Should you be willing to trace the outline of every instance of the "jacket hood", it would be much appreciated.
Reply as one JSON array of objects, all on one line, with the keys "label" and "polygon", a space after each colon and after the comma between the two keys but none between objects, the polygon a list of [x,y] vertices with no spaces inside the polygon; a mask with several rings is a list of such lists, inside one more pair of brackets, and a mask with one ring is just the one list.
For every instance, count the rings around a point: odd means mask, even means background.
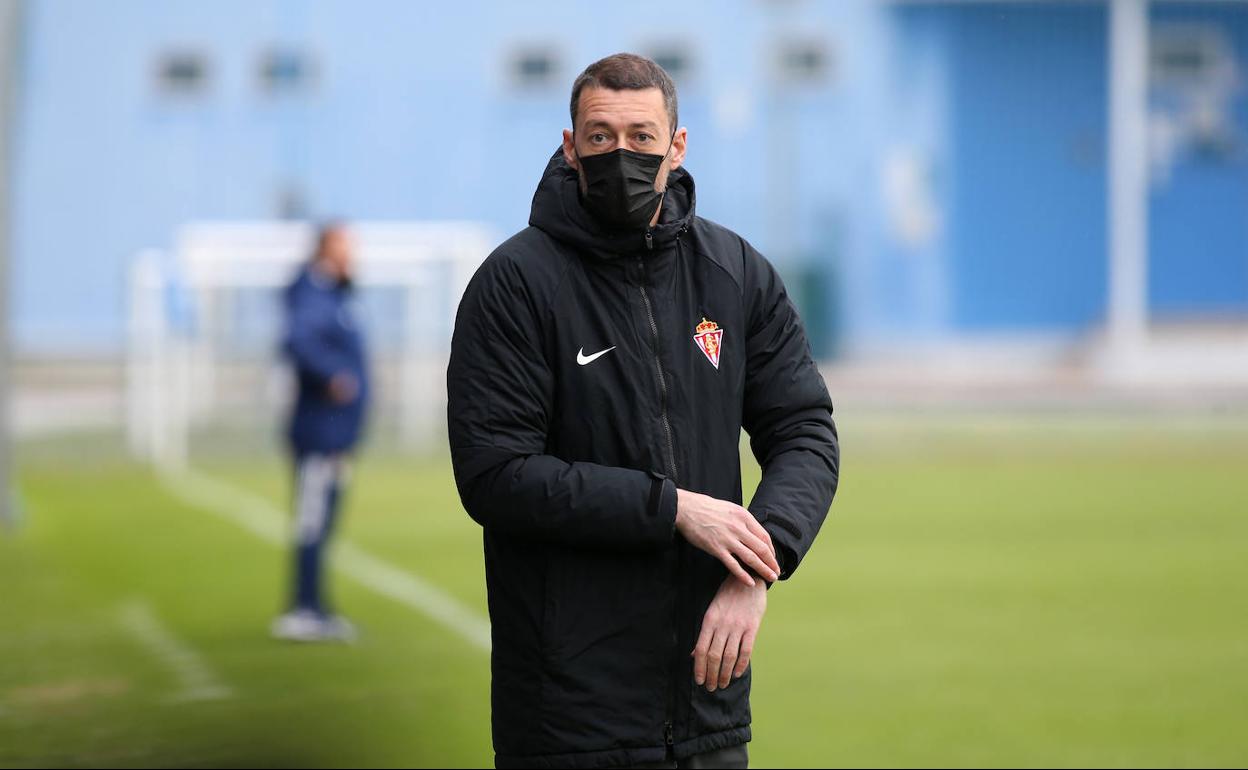
[{"label": "jacket hood", "polygon": [[[560,147],[550,158],[533,198],[529,224],[540,229],[556,239],[570,244],[580,250],[602,259],[612,259],[646,250],[645,231],[621,232],[607,230],[582,204],[577,171],[567,165]],[[695,211],[695,187],[691,175],[682,167],[670,173],[662,205],[659,223],[649,230],[655,248],[665,246],[691,226]]]}]

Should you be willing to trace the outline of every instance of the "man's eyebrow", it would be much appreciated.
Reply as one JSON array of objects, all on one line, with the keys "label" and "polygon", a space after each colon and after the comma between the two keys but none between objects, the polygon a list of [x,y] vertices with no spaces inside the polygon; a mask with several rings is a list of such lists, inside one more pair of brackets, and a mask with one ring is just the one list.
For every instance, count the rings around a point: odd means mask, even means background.
[{"label": "man's eyebrow", "polygon": [[[588,130],[596,128],[606,128],[610,129],[614,127],[607,121],[603,119],[594,119],[586,122],[584,126],[584,130]],[[629,129],[646,129],[657,130],[658,123],[654,121],[642,121],[629,124]]]}]

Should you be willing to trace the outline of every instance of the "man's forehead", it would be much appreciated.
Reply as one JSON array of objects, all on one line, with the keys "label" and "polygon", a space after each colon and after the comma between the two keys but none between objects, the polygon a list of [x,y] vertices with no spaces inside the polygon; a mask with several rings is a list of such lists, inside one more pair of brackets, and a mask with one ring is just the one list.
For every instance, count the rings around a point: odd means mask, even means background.
[{"label": "man's forehead", "polygon": [[597,87],[584,89],[580,94],[577,115],[580,126],[587,126],[593,123],[605,123],[612,126],[626,126],[645,123],[652,124],[656,129],[665,126],[667,122],[666,108],[661,90],[656,88],[615,90]]}]

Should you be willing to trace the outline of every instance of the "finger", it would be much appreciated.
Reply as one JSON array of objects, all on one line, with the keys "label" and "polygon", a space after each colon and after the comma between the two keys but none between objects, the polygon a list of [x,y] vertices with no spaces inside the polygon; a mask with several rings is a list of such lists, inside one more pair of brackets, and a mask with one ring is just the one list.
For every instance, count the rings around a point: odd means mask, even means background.
[{"label": "finger", "polygon": [[779,566],[769,545],[762,541],[749,535],[747,535],[741,542],[761,559],[767,566],[771,570],[771,574],[760,573],[770,581],[773,582],[778,579],[779,570]]},{"label": "finger", "polygon": [[775,578],[775,572],[762,561],[756,553],[743,545],[739,545],[736,554],[737,558],[756,573],[764,578],[774,582]]},{"label": "finger", "polygon": [[706,670],[707,656],[712,638],[715,624],[704,619],[703,626],[693,653],[694,659],[694,673],[695,683],[700,686],[704,684],[706,676]]},{"label": "finger", "polygon": [[776,555],[774,543],[770,535],[757,520],[750,516],[746,522],[747,530],[760,541],[764,550],[755,549],[768,563],[774,567],[774,571],[778,574],[780,570]]},{"label": "finger", "polygon": [[716,627],[708,649],[706,671],[704,672],[706,689],[710,692],[714,692],[718,682],[719,672],[722,661],[726,637],[722,629]]},{"label": "finger", "polygon": [[749,666],[756,637],[757,630],[753,628],[746,630],[742,637],[738,656],[735,668],[733,673],[736,678],[742,677]]},{"label": "finger", "polygon": [[716,674],[718,678],[718,685],[721,689],[727,687],[731,681],[733,671],[737,663],[741,637],[740,633],[735,631],[729,634],[725,645],[721,667]]},{"label": "finger", "polygon": [[748,517],[746,522],[746,526],[753,535],[767,544],[770,549],[774,550],[774,546],[770,534],[760,522],[746,511]]},{"label": "finger", "polygon": [[760,551],[759,553],[778,576],[780,568],[774,545],[769,535],[764,531],[764,539],[761,540],[760,545],[764,550]]},{"label": "finger", "polygon": [[737,560],[731,551],[724,551],[719,557],[721,561],[735,577],[748,586],[752,587],[756,584],[753,579]]}]

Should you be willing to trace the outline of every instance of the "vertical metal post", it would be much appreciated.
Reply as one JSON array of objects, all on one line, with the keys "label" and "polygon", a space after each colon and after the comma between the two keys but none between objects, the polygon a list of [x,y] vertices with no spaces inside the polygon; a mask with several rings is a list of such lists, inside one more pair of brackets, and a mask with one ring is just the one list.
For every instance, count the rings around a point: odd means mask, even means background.
[{"label": "vertical metal post", "polygon": [[1108,187],[1109,239],[1109,283],[1107,317],[1111,353],[1120,360],[1133,358],[1147,341],[1148,181],[1147,113],[1149,28],[1147,0],[1109,0],[1109,183]]}]

